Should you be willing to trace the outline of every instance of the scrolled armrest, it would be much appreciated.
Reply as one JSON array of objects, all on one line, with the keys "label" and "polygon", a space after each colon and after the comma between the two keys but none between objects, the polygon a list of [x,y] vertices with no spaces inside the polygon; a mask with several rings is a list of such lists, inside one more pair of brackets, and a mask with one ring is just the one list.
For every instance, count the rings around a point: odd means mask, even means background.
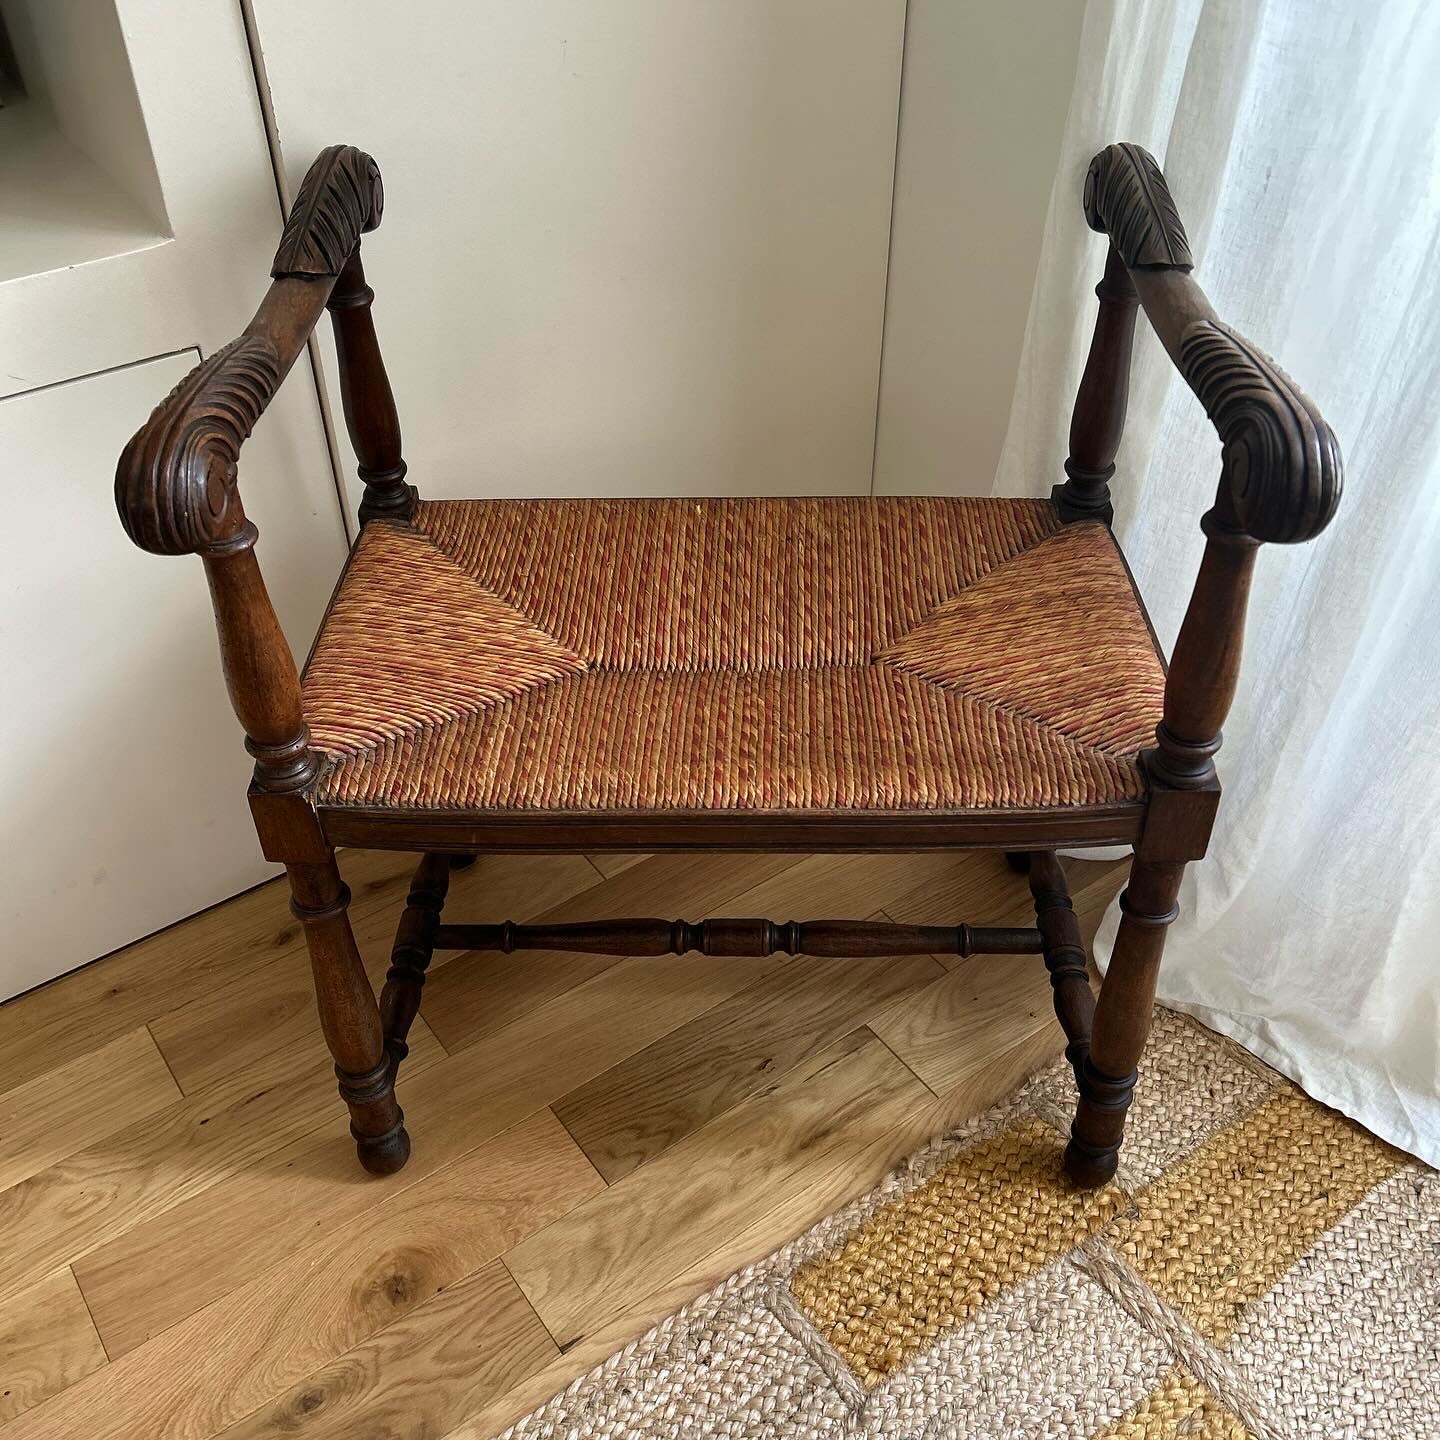
[{"label": "scrolled armrest", "polygon": [[160,554],[219,553],[253,543],[255,530],[245,518],[236,483],[239,449],[277,390],[282,373],[280,356],[267,336],[246,334],[202,361],[180,381],[123,450],[116,472],[115,499],[126,534],[141,549]]},{"label": "scrolled armrest", "polygon": [[1332,520],[1342,491],[1342,462],[1337,439],[1314,403],[1276,363],[1238,333],[1217,321],[1199,318],[1185,327],[1180,336],[1180,370],[1214,425],[1223,443],[1222,487],[1237,523],[1252,538],[1261,542],[1297,543],[1316,537]]},{"label": "scrolled armrest", "polygon": [[152,553],[220,555],[253,544],[256,533],[244,516],[236,480],[239,451],[309,338],[347,261],[355,254],[362,234],[378,226],[384,196],[378,167],[370,156],[352,146],[336,145],[323,151],[308,171],[289,214],[272,267],[272,285],[242,336],[206,358],[165,398],[123,450],[116,472],[115,497],[122,524],[134,544]]},{"label": "scrolled armrest", "polygon": [[1126,267],[1148,319],[1218,431],[1223,448],[1220,494],[1226,523],[1256,541],[1292,543],[1318,536],[1334,516],[1343,486],[1339,443],[1315,404],[1267,354],[1219,319],[1201,288],[1188,273],[1193,265],[1188,240],[1163,173],[1154,158],[1139,145],[1118,143],[1096,154],[1087,173],[1083,206],[1090,227],[1107,234]]}]

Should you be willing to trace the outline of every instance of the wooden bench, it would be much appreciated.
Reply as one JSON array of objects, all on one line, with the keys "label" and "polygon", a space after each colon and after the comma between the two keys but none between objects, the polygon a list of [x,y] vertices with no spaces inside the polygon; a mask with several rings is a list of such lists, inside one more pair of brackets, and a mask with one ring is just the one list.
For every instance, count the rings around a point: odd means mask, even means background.
[{"label": "wooden bench", "polygon": [[[1085,215],[1110,241],[1093,341],[1074,411],[1065,477],[1047,500],[910,498],[422,501],[407,480],[396,410],[377,346],[359,241],[381,221],[382,189],[375,161],[352,146],[328,148],[310,169],[285,227],[267,296],[240,338],[203,361],[157,409],[120,457],[115,496],[129,537],[156,554],[200,554],[209,583],[229,693],[255,763],[249,800],[265,856],[285,864],[310,948],[321,1021],[364,1167],[382,1175],[403,1166],[411,1148],[394,1088],[434,948],[735,955],[1044,954],[1079,1093],[1066,1169],[1083,1186],[1112,1176],[1147,1033],[1160,958],[1185,865],[1205,854],[1220,794],[1213,758],[1237,682],[1250,574],[1261,543],[1307,541],[1330,522],[1342,489],[1339,448],[1316,408],[1269,358],[1219,320],[1192,276],[1189,246],[1160,168],[1139,146],[1113,145],[1094,158],[1085,186]],[[449,869],[484,851],[726,849],[756,850],[1003,849],[1028,874],[1037,912],[1034,928],[659,918],[548,926],[442,924]],[[298,672],[267,595],[236,479],[240,449],[327,308],[334,326],[345,415],[365,486],[361,530],[305,668]],[[1168,672],[1108,522],[1137,306],[1141,306],[1223,442],[1218,495],[1203,519],[1206,550]],[[334,848],[349,844],[421,853],[378,1003],[356,951]],[[1111,963],[1097,997],[1055,849],[1122,843],[1136,850]]]}]

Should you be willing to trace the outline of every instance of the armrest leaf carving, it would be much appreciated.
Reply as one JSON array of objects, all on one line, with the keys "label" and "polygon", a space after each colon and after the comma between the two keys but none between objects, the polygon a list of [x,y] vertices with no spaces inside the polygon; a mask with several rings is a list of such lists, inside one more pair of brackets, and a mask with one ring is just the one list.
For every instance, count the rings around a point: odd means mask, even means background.
[{"label": "armrest leaf carving", "polygon": [[1183,225],[1159,164],[1143,147],[1131,143],[1112,144],[1093,157],[1085,180],[1083,205],[1090,228],[1107,234],[1128,268],[1161,268],[1188,271],[1193,268],[1193,260]]},{"label": "armrest leaf carving", "polygon": [[1212,320],[1196,320],[1183,331],[1180,344],[1182,372],[1218,431],[1223,445],[1222,483],[1239,524],[1254,540],[1283,543],[1304,542],[1319,534],[1333,518],[1342,491],[1342,465],[1337,439],[1312,402],[1275,362],[1229,327]]},{"label": "armrest leaf carving", "polygon": [[271,269],[272,277],[328,278],[337,276],[360,241],[360,236],[375,229],[382,219],[383,189],[378,165],[368,154],[350,145],[335,145],[323,150],[307,172],[288,217]]},{"label": "armrest leaf carving", "polygon": [[117,467],[115,489],[117,507],[126,532],[138,547],[158,554],[223,553],[253,543],[254,530],[245,519],[236,484],[238,452],[280,384],[280,359],[273,345],[262,336],[246,335],[212,354],[182,379],[125,447]]}]

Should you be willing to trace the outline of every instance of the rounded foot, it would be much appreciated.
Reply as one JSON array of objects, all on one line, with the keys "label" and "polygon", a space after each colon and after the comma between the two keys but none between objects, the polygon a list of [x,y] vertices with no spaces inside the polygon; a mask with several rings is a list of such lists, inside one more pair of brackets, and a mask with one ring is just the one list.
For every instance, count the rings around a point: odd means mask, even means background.
[{"label": "rounded foot", "polygon": [[1096,1149],[1085,1144],[1072,1136],[1064,1153],[1064,1170],[1074,1184],[1085,1189],[1097,1188],[1113,1178],[1118,1168],[1118,1149]]},{"label": "rounded foot", "polygon": [[380,1137],[355,1136],[358,1157],[363,1168],[371,1174],[379,1176],[389,1175],[398,1172],[406,1163],[411,1153],[411,1145],[408,1133],[403,1124],[399,1124],[393,1129]]},{"label": "rounded foot", "polygon": [[1030,872],[1030,852],[1006,852],[1005,859],[1008,866],[1015,874],[1026,875]]}]

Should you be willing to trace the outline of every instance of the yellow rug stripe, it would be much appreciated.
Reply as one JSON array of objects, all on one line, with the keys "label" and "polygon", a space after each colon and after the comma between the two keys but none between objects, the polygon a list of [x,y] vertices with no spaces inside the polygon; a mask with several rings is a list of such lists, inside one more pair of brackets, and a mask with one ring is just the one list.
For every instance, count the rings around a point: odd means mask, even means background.
[{"label": "yellow rug stripe", "polygon": [[1038,1119],[1029,1118],[955,1156],[926,1183],[867,1220],[835,1253],[798,1269],[792,1288],[804,1311],[867,1388],[875,1386],[991,1300],[1100,1230],[1128,1202],[1114,1186],[1087,1192],[1071,1187],[1058,1170],[1059,1137]]},{"label": "yellow rug stripe", "polygon": [[1336,1113],[1320,1107],[1298,1093],[1286,1093],[1264,1103],[1243,1120],[1223,1130],[1137,1196],[1136,1207],[1111,1226],[1111,1241],[1155,1292],[1186,1316],[1200,1333],[1217,1345],[1226,1344],[1242,1309],[1263,1294],[1375,1186],[1395,1171],[1405,1158]]},{"label": "yellow rug stripe", "polygon": [[1183,1368],[1178,1366],[1166,1374],[1157,1388],[1127,1414],[1095,1434],[1091,1440],[1255,1440],[1253,1433],[1244,1426],[1203,1383]]}]

